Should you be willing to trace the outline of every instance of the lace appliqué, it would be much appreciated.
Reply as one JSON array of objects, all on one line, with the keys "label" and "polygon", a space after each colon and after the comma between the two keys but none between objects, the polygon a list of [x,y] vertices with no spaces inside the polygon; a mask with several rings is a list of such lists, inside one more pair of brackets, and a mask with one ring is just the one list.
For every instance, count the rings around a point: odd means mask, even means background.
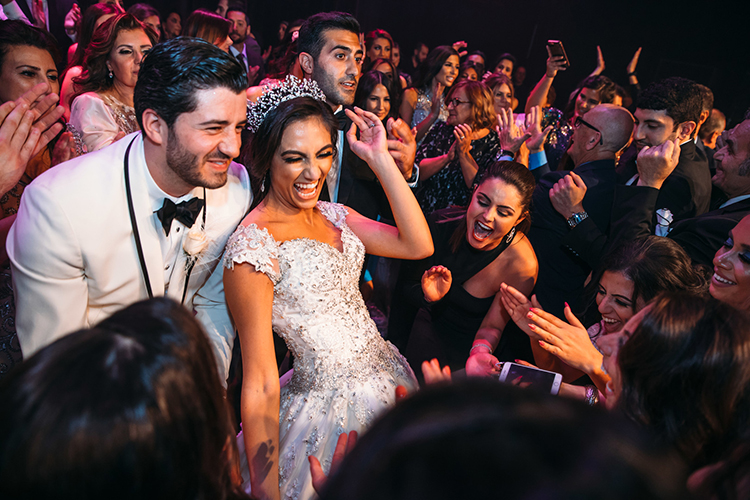
[{"label": "lace appliqu\u00e9", "polygon": [[278,268],[278,245],[266,228],[260,229],[254,223],[247,226],[240,225],[228,240],[224,257],[223,263],[226,268],[233,269],[235,263],[250,263],[259,271],[267,275],[275,285],[279,282],[281,278]]},{"label": "lace appliqu\u00e9", "polygon": [[98,94],[102,100],[110,109],[120,130],[128,134],[140,130],[137,121],[134,108],[123,103],[111,95],[105,94],[106,95]]}]

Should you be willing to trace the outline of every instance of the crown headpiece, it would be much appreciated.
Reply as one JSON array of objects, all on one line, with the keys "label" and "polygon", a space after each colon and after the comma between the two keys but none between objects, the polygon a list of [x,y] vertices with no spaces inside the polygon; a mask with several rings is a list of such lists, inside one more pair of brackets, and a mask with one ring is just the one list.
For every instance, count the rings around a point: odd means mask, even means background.
[{"label": "crown headpiece", "polygon": [[292,75],[288,75],[283,81],[265,85],[263,94],[253,103],[248,104],[247,113],[247,128],[254,133],[258,130],[263,121],[269,112],[283,102],[299,97],[309,97],[323,102],[327,101],[325,95],[315,81],[307,79],[301,80]]}]

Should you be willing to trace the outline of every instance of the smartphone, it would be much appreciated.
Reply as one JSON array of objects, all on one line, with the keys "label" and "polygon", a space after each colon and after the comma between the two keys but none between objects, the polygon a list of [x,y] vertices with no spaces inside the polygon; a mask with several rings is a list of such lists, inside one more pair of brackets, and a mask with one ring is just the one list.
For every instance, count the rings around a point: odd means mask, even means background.
[{"label": "smartphone", "polygon": [[538,368],[526,366],[510,362],[505,362],[498,379],[502,382],[511,383],[525,387],[529,387],[555,395],[558,394],[562,380],[562,375],[558,373],[544,370]]},{"label": "smartphone", "polygon": [[549,57],[560,56],[564,57],[564,63],[567,69],[570,67],[570,63],[564,48],[562,42],[558,40],[548,40],[546,46]]}]

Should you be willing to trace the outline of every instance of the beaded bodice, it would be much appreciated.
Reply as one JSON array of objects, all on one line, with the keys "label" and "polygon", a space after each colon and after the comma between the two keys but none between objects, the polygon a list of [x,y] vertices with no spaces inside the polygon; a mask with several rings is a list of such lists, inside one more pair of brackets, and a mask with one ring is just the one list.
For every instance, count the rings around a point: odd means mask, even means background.
[{"label": "beaded bodice", "polygon": [[268,276],[274,284],[272,329],[284,339],[295,358],[295,372],[288,388],[293,393],[336,390],[354,383],[366,383],[385,365],[392,364],[394,353],[385,344],[369,314],[359,291],[359,279],[365,252],[364,245],[346,224],[347,211],[344,206],[325,202],[318,202],[317,208],[341,231],[343,252],[322,241],[306,238],[299,238],[277,243],[267,229],[260,229],[254,224],[239,227],[228,242],[224,263],[230,268],[236,263],[249,263]]}]

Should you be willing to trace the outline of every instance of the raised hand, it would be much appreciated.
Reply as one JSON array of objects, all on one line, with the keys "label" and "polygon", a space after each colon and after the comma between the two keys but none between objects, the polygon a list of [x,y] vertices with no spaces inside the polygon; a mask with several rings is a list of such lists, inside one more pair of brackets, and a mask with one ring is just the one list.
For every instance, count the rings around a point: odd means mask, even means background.
[{"label": "raised hand", "polygon": [[626,67],[626,71],[628,75],[635,72],[636,70],[639,59],[642,49],[642,47],[639,47],[635,53],[633,57]]},{"label": "raised hand", "polygon": [[[355,430],[348,433],[345,432],[339,435],[332,459],[330,473],[333,474],[339,467],[345,456],[349,454],[356,444],[358,434]],[[310,468],[312,483],[314,489],[316,493],[320,494],[328,478],[323,470],[319,461],[314,455],[308,456]]]},{"label": "raised hand", "polygon": [[448,292],[452,283],[452,276],[450,270],[443,266],[437,265],[425,271],[421,279],[421,284],[425,300],[428,302],[435,302],[441,300]]},{"label": "raised hand", "polygon": [[468,50],[464,50],[468,46],[466,42],[464,41],[458,41],[454,43],[453,42],[452,46],[459,54],[459,58],[462,58],[468,54]]},{"label": "raised hand", "polygon": [[546,77],[550,78],[554,78],[558,71],[566,71],[567,67],[564,56],[551,56],[547,58],[546,67]]},{"label": "raised hand", "polygon": [[450,367],[447,365],[441,369],[438,359],[431,359],[433,360],[423,362],[421,367],[425,382],[428,385],[452,381],[452,377]]},{"label": "raised hand", "polygon": [[525,141],[530,153],[534,153],[542,151],[547,137],[553,128],[552,124],[541,130],[541,124],[543,115],[540,106],[533,106],[526,115],[525,119],[526,131],[529,135],[529,138]]},{"label": "raised hand", "polygon": [[520,129],[515,122],[512,110],[501,109],[499,114],[497,115],[499,127],[499,141],[502,149],[518,153],[523,143],[530,138],[531,134],[525,130]]},{"label": "raised hand", "polygon": [[[378,117],[372,113],[363,110],[355,106],[353,111],[348,109],[345,110],[348,117],[352,120],[352,124],[347,133],[347,138],[349,142],[351,150],[359,157],[365,161],[372,167],[376,164],[377,157],[384,154],[388,156],[387,133],[382,123]],[[357,135],[357,129],[361,130],[358,139]]]},{"label": "raised hand", "polygon": [[64,28],[66,32],[69,36],[77,34],[77,30],[81,20],[81,13],[80,8],[76,2],[72,6],[66,15],[64,19]]},{"label": "raised hand", "polygon": [[470,125],[466,124],[459,124],[454,129],[454,136],[456,139],[456,146],[455,150],[458,155],[463,156],[469,155],[472,148],[471,142],[474,138],[474,134]]},{"label": "raised hand", "polygon": [[668,140],[658,146],[653,147],[645,146],[639,153],[637,159],[637,166],[639,175],[638,186],[646,186],[660,189],[663,183],[676,167],[679,162],[679,158],[681,149],[678,138],[673,140]]},{"label": "raised hand", "polygon": [[532,321],[530,328],[540,337],[539,344],[544,350],[556,356],[570,366],[586,373],[591,373],[602,365],[602,356],[592,343],[586,329],[572,312],[566,302],[564,312],[568,323],[540,309],[532,308],[527,315],[528,319]]},{"label": "raised hand", "polygon": [[597,64],[595,70],[590,74],[593,75],[600,75],[603,71],[605,68],[605,63],[602,52],[600,46],[597,45]]},{"label": "raised hand", "polygon": [[576,173],[571,171],[570,173],[555,183],[552,187],[549,192],[550,201],[557,212],[567,219],[575,213],[579,213],[584,211],[582,204],[584,198],[587,190],[585,183]]},{"label": "raised hand", "polygon": [[388,150],[402,173],[407,178],[411,177],[412,171],[414,164],[417,146],[416,139],[416,129],[410,129],[407,123],[400,119],[389,118],[386,125],[388,136],[387,142]]},{"label": "raised hand", "polygon": [[436,80],[438,79],[433,79],[431,98],[431,109],[430,113],[437,119],[439,115],[441,110],[442,100],[442,96],[444,89],[444,85]]}]

